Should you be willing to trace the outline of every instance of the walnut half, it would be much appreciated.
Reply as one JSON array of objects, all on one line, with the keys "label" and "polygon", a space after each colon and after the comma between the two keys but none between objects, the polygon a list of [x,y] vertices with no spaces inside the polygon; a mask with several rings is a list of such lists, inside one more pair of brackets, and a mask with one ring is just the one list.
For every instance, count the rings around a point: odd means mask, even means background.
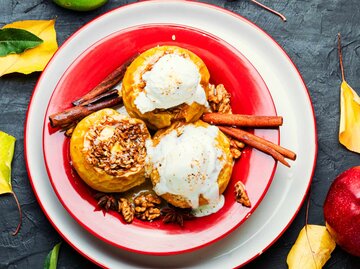
[{"label": "walnut half", "polygon": [[130,223],[133,221],[134,215],[134,210],[133,206],[129,203],[128,199],[124,198],[120,198],[119,202],[118,211],[119,212],[121,213],[125,221],[125,222]]},{"label": "walnut half", "polygon": [[135,217],[139,219],[144,220],[151,221],[159,217],[160,217],[161,213],[159,206],[161,202],[160,198],[154,194],[150,193],[145,193],[147,194],[141,194],[134,199],[135,209]]},{"label": "walnut half", "polygon": [[209,84],[208,91],[208,101],[212,112],[217,112],[227,114],[231,114],[232,112],[230,104],[230,99],[231,95],[230,94],[225,88],[223,84],[220,84],[215,87],[215,85]]},{"label": "walnut half", "polygon": [[244,185],[241,181],[238,181],[235,185],[235,195],[236,201],[244,206],[249,207],[251,207],[251,203],[250,201]]}]

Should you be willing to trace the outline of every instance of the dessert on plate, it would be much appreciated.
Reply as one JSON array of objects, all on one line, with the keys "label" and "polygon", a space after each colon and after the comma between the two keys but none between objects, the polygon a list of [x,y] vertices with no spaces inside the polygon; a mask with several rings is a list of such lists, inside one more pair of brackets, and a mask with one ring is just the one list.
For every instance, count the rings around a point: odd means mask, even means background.
[{"label": "dessert on plate", "polygon": [[142,184],[145,180],[145,167],[144,169],[146,155],[145,140],[150,139],[150,135],[145,124],[140,120],[123,115],[112,109],[108,108],[93,113],[81,120],[76,126],[72,134],[70,142],[70,153],[72,164],[80,177],[91,187],[96,190],[103,192],[123,192],[128,190],[135,186]]},{"label": "dessert on plate", "polygon": [[159,46],[150,49],[140,54],[128,67],[123,79],[122,86],[122,95],[124,104],[130,116],[144,120],[148,127],[155,130],[170,126],[175,121],[193,122],[200,118],[204,111],[207,105],[207,98],[206,94],[210,76],[208,69],[202,60],[192,52],[186,49],[175,46]]},{"label": "dessert on plate", "polygon": [[231,177],[233,164],[233,158],[230,151],[230,140],[216,127],[199,120],[194,123],[175,123],[167,129],[163,129],[157,132],[152,140],[147,140],[147,169],[154,187],[154,191],[169,203],[177,207],[197,209],[201,206],[209,204],[213,206],[214,210],[221,208],[223,201],[222,194],[226,188]]},{"label": "dessert on plate", "polygon": [[[235,159],[240,158],[242,148],[247,144],[269,154],[284,164],[289,166],[284,158],[295,160],[296,154],[279,146],[238,128],[239,127],[276,128],[282,124],[282,117],[232,114],[230,103],[231,97],[223,85],[213,85],[209,82],[210,74],[203,60],[189,50],[175,46],[158,46],[147,50],[134,59],[124,72],[125,68],[119,67],[94,89],[75,102],[75,107],[49,116],[51,126],[67,129],[66,134],[70,134],[70,154],[72,165],[82,180],[93,189],[102,192],[94,196],[99,198],[98,205],[105,205],[106,210],[110,208],[121,213],[127,223],[135,218],[151,221],[161,216],[163,206],[169,204],[163,222],[179,222],[179,218],[170,214],[173,208],[199,217],[211,214],[220,210],[224,204],[224,193],[231,179]],[[244,184],[238,181],[235,185],[234,199],[245,206],[251,206]],[[128,116],[110,108],[118,104],[122,100]],[[121,79],[123,73],[121,86],[116,86]]]}]

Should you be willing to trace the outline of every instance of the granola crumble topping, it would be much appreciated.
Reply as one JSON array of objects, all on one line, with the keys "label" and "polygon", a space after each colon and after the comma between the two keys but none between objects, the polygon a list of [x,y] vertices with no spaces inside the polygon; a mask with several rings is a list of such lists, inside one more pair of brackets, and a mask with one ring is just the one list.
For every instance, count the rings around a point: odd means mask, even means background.
[{"label": "granola crumble topping", "polygon": [[119,175],[125,171],[136,170],[137,166],[144,163],[146,155],[146,150],[145,145],[146,135],[141,124],[123,120],[119,121],[109,116],[105,116],[100,122],[92,127],[85,136],[85,140],[88,146],[84,148],[87,162],[96,168],[104,170],[107,174],[115,176]]}]

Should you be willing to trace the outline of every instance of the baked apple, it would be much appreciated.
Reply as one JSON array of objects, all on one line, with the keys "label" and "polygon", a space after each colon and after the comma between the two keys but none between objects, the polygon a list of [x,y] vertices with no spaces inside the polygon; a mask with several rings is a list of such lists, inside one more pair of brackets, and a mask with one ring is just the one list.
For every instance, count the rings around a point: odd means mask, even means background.
[{"label": "baked apple", "polygon": [[123,78],[122,89],[123,102],[130,116],[144,120],[148,127],[155,130],[170,126],[175,121],[193,122],[199,119],[206,107],[207,103],[207,98],[206,94],[210,76],[208,69],[202,60],[196,55],[190,51],[176,46],[159,46],[148,50],[139,55],[129,66]]},{"label": "baked apple", "polygon": [[199,120],[194,123],[176,123],[166,129],[161,130],[156,133],[152,141],[147,141],[147,172],[150,176],[153,186],[154,191],[172,205],[182,208],[191,208],[195,209],[206,204],[216,205],[223,198],[221,195],[226,188],[231,177],[233,164],[233,160],[230,150],[230,144],[229,140],[216,126],[212,126]]},{"label": "baked apple", "polygon": [[127,116],[123,115],[112,109],[104,109],[91,114],[80,121],[75,128],[70,141],[70,154],[73,166],[84,182],[94,189],[103,192],[124,192],[135,186],[139,185],[145,181],[145,170],[144,165],[146,157],[146,150],[145,143],[147,139],[150,139],[150,135],[144,122],[138,119],[134,119]]}]

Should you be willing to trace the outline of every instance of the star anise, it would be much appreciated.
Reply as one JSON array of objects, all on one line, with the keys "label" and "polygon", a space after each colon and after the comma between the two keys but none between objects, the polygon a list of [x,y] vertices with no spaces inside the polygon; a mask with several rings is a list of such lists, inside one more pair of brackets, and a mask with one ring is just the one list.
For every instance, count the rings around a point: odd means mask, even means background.
[{"label": "star anise", "polygon": [[184,223],[184,220],[188,220],[193,218],[194,217],[191,212],[191,209],[189,208],[184,208],[186,209],[181,208],[177,208],[169,205],[169,207],[163,208],[161,211],[161,215],[162,213],[163,217],[162,221],[165,223],[175,223],[183,227]]},{"label": "star anise", "polygon": [[118,204],[119,202],[117,198],[113,195],[104,193],[96,193],[94,196],[94,197],[98,202],[98,206],[103,209],[107,212],[110,210],[114,210],[117,211],[119,206]]}]

